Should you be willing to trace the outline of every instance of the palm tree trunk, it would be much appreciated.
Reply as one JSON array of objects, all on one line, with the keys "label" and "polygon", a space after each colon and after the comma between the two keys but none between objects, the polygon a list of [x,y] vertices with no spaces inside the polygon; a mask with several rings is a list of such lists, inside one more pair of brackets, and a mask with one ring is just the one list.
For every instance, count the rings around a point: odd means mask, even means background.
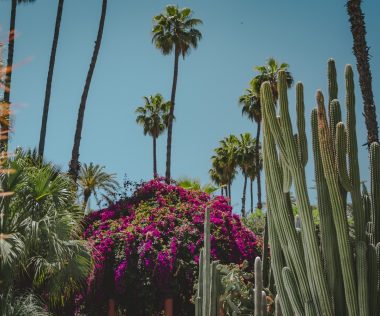
[{"label": "palm tree trunk", "polygon": [[79,162],[79,152],[84,115],[88,93],[89,91],[92,78],[95,67],[102,39],[106,13],[107,7],[107,0],[102,0],[102,8],[98,31],[93,53],[86,80],[79,108],[73,147],[72,152],[72,157],[70,163],[69,169],[69,173],[72,177],[75,182],[77,181],[79,171],[80,167]]},{"label": "palm tree trunk", "polygon": [[353,50],[357,63],[357,68],[359,75],[359,80],[364,106],[364,113],[367,130],[367,143],[368,147],[372,142],[378,142],[378,123],[376,117],[376,111],[372,88],[372,77],[369,62],[369,49],[366,42],[366,30],[365,26],[364,15],[361,9],[361,0],[347,0],[347,11],[349,16],[349,20],[351,24],[351,31],[353,38]]},{"label": "palm tree trunk", "polygon": [[242,203],[242,207],[241,212],[243,217],[247,216],[246,215],[246,211],[245,207],[246,197],[247,179],[247,175],[244,175],[244,184],[243,188]]},{"label": "palm tree trunk", "polygon": [[229,204],[231,205],[232,204],[231,197],[231,182],[229,182],[228,185],[228,190]]},{"label": "palm tree trunk", "polygon": [[50,101],[51,89],[53,74],[54,70],[56,53],[58,42],[59,35],[60,31],[60,27],[62,15],[64,0],[59,0],[58,5],[55,26],[53,41],[51,51],[49,66],[46,85],[44,105],[42,119],[40,134],[38,153],[42,157],[44,153],[45,140],[46,136],[46,131]]},{"label": "palm tree trunk", "polygon": [[8,46],[7,67],[5,75],[4,103],[2,109],[3,122],[1,126],[0,143],[0,150],[5,152],[8,148],[8,144],[10,119],[9,106],[10,108],[10,101],[11,83],[13,68],[14,45],[15,33],[16,16],[17,10],[17,0],[12,0],[11,8],[11,12],[8,42]]},{"label": "palm tree trunk", "polygon": [[172,134],[172,130],[174,114],[175,101],[177,82],[178,75],[179,53],[180,55],[179,49],[175,46],[175,51],[174,70],[172,87],[171,96],[171,103],[168,122],[167,145],[166,169],[166,175],[165,173],[167,183],[170,183],[171,175],[171,156]]},{"label": "palm tree trunk", "polygon": [[156,148],[156,138],[157,137],[153,136],[153,174],[154,178],[157,178],[157,165]]},{"label": "palm tree trunk", "polygon": [[86,208],[88,203],[89,197],[90,199],[91,192],[84,192],[84,198],[82,208],[83,206],[84,213],[86,213]]},{"label": "palm tree trunk", "polygon": [[253,181],[254,180],[250,179],[250,213],[253,213]]},{"label": "palm tree trunk", "polygon": [[257,207],[258,209],[262,209],[261,192],[261,178],[260,159],[260,134],[261,128],[261,124],[260,120],[257,124],[256,145],[255,152],[256,150],[256,158],[257,178],[257,192],[258,198]]}]

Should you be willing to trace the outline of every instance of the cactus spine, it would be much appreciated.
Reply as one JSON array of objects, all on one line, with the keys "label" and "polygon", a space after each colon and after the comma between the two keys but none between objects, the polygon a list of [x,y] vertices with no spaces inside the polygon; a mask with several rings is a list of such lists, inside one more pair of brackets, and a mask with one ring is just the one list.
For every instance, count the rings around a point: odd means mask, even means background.
[{"label": "cactus spine", "polygon": [[[273,99],[272,91],[268,82],[261,85],[261,98],[263,106],[264,164],[268,205],[269,234],[271,249],[272,266],[282,310],[285,315],[379,315],[379,254],[380,244],[376,246],[380,236],[380,146],[375,142],[371,147],[371,195],[362,197],[361,193],[356,134],[355,101],[352,67],[348,65],[345,70],[346,110],[346,125],[341,122],[340,104],[336,99],[338,95],[334,60],[329,60],[328,65],[329,94],[328,111],[329,116],[326,114],[322,92],[318,91],[317,96],[318,107],[312,111],[313,152],[320,224],[320,245],[317,240],[315,227],[311,217],[304,167],[307,161],[302,84],[297,84],[296,98],[297,124],[298,133],[294,136],[288,109],[287,91],[284,72],[280,72],[278,78],[278,88],[280,111],[278,119]],[[289,170],[293,181],[302,225],[300,229],[291,227],[289,219],[288,191],[289,185],[284,185]],[[352,248],[346,213],[346,197],[347,191],[351,197],[355,234]],[[301,238],[302,242],[295,241]]]}]

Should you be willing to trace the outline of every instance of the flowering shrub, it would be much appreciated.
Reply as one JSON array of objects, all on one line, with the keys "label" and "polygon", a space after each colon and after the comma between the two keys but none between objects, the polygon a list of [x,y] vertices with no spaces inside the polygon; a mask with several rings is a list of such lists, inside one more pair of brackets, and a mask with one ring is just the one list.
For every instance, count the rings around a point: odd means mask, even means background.
[{"label": "flowering shrub", "polygon": [[102,210],[90,214],[86,219],[84,236],[92,244],[95,267],[88,281],[88,291],[84,296],[84,302],[88,313],[97,314],[89,308],[99,311],[105,307],[108,298],[115,298],[119,307],[128,311],[128,315],[153,315],[161,311],[164,298],[174,297],[175,315],[194,315],[194,309],[190,301],[193,293],[193,285],[198,269],[199,253],[203,243],[203,232],[204,212],[207,205],[211,206],[211,260],[218,260],[222,263],[241,263],[245,260],[252,263],[258,254],[256,237],[253,232],[243,226],[239,216],[232,213],[232,209],[224,197],[211,197],[207,193],[189,190],[173,185],[168,185],[158,178],[141,185],[131,197]]}]

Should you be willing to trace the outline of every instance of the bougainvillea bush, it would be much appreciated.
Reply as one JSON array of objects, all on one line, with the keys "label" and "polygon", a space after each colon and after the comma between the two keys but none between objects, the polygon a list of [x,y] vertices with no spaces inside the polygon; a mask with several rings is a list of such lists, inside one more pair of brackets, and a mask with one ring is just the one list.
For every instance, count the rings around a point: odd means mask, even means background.
[{"label": "bougainvillea bush", "polygon": [[90,214],[86,219],[84,237],[89,240],[92,246],[95,263],[94,271],[88,281],[88,290],[78,299],[88,314],[94,315],[103,313],[109,298],[115,299],[119,308],[127,311],[128,315],[158,315],[162,309],[164,298],[174,298],[175,315],[194,315],[194,308],[190,300],[193,294],[193,286],[198,270],[199,253],[203,243],[203,225],[205,208],[209,205],[211,209],[211,256],[213,260],[218,260],[222,263],[240,263],[246,260],[252,263],[258,254],[256,237],[253,232],[243,226],[239,216],[232,213],[232,208],[224,197],[213,197],[203,192],[184,189],[174,184],[169,185],[160,179],[155,179],[141,185],[131,197],[102,210]]}]

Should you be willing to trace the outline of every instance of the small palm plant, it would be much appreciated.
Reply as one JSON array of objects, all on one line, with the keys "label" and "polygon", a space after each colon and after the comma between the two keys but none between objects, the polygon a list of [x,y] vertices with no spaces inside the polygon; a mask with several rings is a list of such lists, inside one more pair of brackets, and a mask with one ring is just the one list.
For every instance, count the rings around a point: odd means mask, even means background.
[{"label": "small palm plant", "polygon": [[[6,306],[14,308],[20,304],[18,297],[23,296],[28,292],[43,294],[45,301],[49,308],[58,308],[76,292],[81,289],[91,269],[92,263],[91,256],[85,243],[80,237],[80,228],[81,210],[76,204],[76,195],[73,181],[65,174],[59,173],[55,167],[50,164],[44,163],[37,165],[25,153],[18,151],[15,158],[4,160],[0,175],[0,286],[1,301],[8,302]],[[34,305],[35,300],[30,296],[30,306]]]},{"label": "small palm plant", "polygon": [[157,155],[156,142],[158,137],[165,131],[168,126],[170,106],[170,102],[165,102],[161,94],[158,94],[147,97],[144,97],[145,102],[144,106],[139,106],[136,110],[137,117],[136,122],[142,126],[143,126],[144,134],[145,135],[149,134],[153,140],[153,175],[156,179],[157,175]]},{"label": "small palm plant", "polygon": [[174,118],[174,111],[178,72],[179,58],[181,54],[183,58],[190,53],[191,49],[196,49],[198,45],[198,41],[202,39],[202,34],[196,27],[203,22],[199,19],[192,18],[192,10],[188,8],[179,9],[178,6],[168,5],[164,12],[154,17],[153,21],[154,25],[152,30],[153,36],[152,41],[159,50],[165,55],[170,55],[174,50],[174,70],[170,104],[171,104],[170,109],[168,125],[167,150],[166,171],[166,180],[169,184],[171,175],[171,154],[172,132],[172,126]]},{"label": "small palm plant", "polygon": [[80,188],[83,199],[83,209],[86,210],[91,195],[94,195],[98,206],[100,206],[100,201],[98,195],[99,191],[105,192],[101,194],[102,198],[103,198],[110,202],[112,200],[110,197],[114,196],[119,187],[115,174],[111,174],[104,171],[105,166],[95,165],[91,162],[88,166],[85,162],[81,167],[78,179],[78,184]]}]

